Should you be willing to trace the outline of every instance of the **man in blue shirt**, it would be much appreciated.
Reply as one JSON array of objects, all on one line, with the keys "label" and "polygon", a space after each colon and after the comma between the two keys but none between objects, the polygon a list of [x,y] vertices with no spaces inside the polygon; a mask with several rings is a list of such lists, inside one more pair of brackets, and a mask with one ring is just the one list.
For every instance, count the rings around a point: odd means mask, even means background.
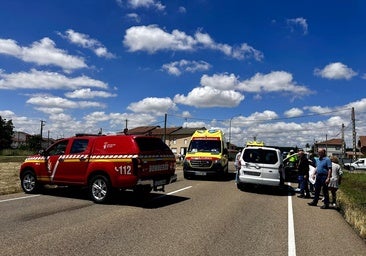
[{"label": "man in blue shirt", "polygon": [[319,157],[316,161],[316,168],[315,173],[316,177],[315,186],[315,195],[313,201],[308,203],[308,205],[312,206],[316,206],[318,202],[321,189],[323,189],[324,199],[324,205],[320,208],[323,209],[328,209],[329,207],[329,199],[328,186],[332,172],[332,167],[331,160],[326,156],[326,152],[325,149],[319,149],[318,152]]}]

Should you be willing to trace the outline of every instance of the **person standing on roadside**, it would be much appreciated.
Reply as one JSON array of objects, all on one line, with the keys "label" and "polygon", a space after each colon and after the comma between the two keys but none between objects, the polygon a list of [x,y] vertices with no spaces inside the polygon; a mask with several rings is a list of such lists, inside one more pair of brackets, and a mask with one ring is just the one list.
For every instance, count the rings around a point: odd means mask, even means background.
[{"label": "person standing on roadside", "polygon": [[324,199],[324,205],[320,208],[323,209],[328,209],[329,207],[329,195],[328,186],[332,172],[332,165],[331,161],[326,155],[326,150],[324,149],[319,149],[318,152],[319,157],[316,162],[316,168],[315,173],[316,177],[315,186],[315,195],[313,201],[308,203],[308,205],[312,206],[316,206],[319,200],[320,193],[321,189],[323,189]]},{"label": "person standing on roadside", "polygon": [[309,182],[309,163],[307,158],[302,149],[301,148],[298,152],[299,159],[297,168],[298,170],[298,180],[300,188],[300,195],[297,197],[302,198],[310,198],[310,193],[308,184]]},{"label": "person standing on roadside", "polygon": [[331,159],[332,165],[332,173],[328,187],[332,195],[332,200],[331,204],[334,206],[336,206],[336,193],[340,184],[341,178],[341,176],[343,173],[339,164],[339,161],[337,157],[333,156],[329,159]]},{"label": "person standing on roadside", "polygon": [[239,170],[241,166],[240,167],[240,162],[241,150],[239,150],[235,157],[235,160],[234,164],[237,172],[238,170],[239,172]]},{"label": "person standing on roadside", "polygon": [[241,154],[241,150],[239,150],[235,157],[235,161],[234,163],[236,171],[236,174],[235,181],[237,181],[239,173],[240,167],[241,169],[240,160]]}]

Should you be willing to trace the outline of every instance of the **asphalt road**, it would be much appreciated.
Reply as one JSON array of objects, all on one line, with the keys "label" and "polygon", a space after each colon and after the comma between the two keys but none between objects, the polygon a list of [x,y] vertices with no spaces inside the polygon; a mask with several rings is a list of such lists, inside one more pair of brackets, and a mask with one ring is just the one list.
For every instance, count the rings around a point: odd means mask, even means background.
[{"label": "asphalt road", "polygon": [[297,198],[290,185],[287,189],[257,188],[242,192],[236,188],[233,172],[227,180],[185,180],[181,171],[177,170],[178,181],[166,187],[166,192],[152,193],[147,198],[138,198],[131,192],[121,192],[110,205],[96,205],[88,199],[85,191],[62,188],[49,189],[41,195],[27,195],[22,193],[0,196],[0,255],[163,255],[326,255],[366,255],[366,244],[343,219],[339,212],[333,209],[325,210],[307,205],[308,200]]}]

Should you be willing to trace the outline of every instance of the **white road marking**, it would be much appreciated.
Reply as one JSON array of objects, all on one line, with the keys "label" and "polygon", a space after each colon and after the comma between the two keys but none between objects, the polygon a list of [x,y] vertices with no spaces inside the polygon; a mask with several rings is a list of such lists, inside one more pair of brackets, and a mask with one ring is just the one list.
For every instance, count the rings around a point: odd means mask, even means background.
[{"label": "white road marking", "polygon": [[[288,198],[288,256],[296,256],[296,247],[295,238],[294,225],[293,214],[292,199],[292,195],[289,195]],[[291,183],[289,183],[289,186],[291,186]]]},{"label": "white road marking", "polygon": [[37,197],[41,195],[31,195],[29,196],[19,197],[15,198],[0,200],[0,203],[5,202],[19,200],[26,199],[34,197]]},{"label": "white road marking", "polygon": [[159,199],[165,197],[169,195],[175,194],[184,190],[192,188],[192,186],[189,186],[187,187],[173,191],[166,194],[164,194],[155,198],[152,199],[154,200]]},{"label": "white road marking", "polygon": [[169,195],[177,193],[184,190],[192,188],[192,186],[189,186],[178,190],[167,193],[167,195]]}]

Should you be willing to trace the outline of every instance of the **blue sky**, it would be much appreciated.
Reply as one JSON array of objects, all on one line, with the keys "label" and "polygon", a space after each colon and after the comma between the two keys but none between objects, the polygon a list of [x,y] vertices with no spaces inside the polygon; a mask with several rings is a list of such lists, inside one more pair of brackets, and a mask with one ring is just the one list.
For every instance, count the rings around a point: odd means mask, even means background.
[{"label": "blue sky", "polygon": [[79,1],[57,0],[42,0],[30,1],[8,0],[0,3],[0,117],[12,120],[17,131],[39,134],[41,120],[45,120],[44,137],[48,131],[52,138],[66,137],[81,132],[98,132],[100,128],[106,133],[113,133],[128,128],[149,125],[164,125],[164,115],[167,114],[167,126],[220,128],[225,131],[227,139],[240,146],[254,137],[271,145],[305,147],[306,143],[341,137],[341,126],[345,124],[345,137],[348,148],[352,146],[351,108],[355,108],[357,136],[366,135],[366,20],[366,1],[239,1],[199,0],[195,1],[119,0]]}]

